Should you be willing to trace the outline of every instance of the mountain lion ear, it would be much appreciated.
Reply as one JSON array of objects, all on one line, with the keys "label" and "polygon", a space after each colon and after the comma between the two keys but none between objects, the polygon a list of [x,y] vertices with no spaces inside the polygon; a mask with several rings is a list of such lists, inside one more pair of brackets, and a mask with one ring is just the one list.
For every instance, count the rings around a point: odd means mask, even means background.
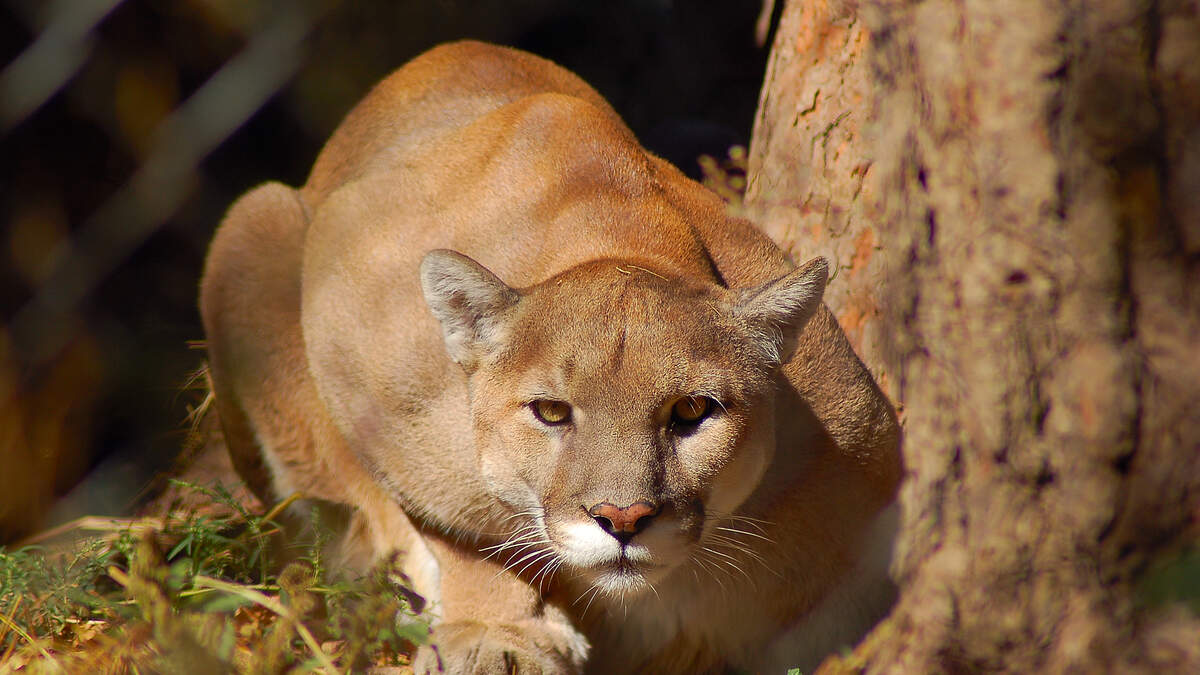
[{"label": "mountain lion ear", "polygon": [[518,301],[520,295],[504,283],[498,277],[471,258],[451,250],[437,249],[426,254],[420,266],[420,276],[424,298],[432,313],[441,323],[447,350],[451,358],[469,371],[474,370],[480,356],[497,348],[504,338],[505,311]]},{"label": "mountain lion ear", "polygon": [[747,324],[763,352],[771,362],[779,363],[790,357],[795,347],[795,341],[801,330],[820,305],[828,276],[828,262],[822,257],[816,257],[789,273],[759,286],[741,291],[732,312]]}]

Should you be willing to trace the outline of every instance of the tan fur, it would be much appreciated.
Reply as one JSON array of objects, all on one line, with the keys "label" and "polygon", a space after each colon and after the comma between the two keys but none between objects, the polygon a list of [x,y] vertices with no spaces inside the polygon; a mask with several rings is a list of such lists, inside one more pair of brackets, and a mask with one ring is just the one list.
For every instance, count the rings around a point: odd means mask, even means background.
[{"label": "tan fur", "polygon": [[[610,107],[583,82],[547,61],[508,49],[465,41],[433,49],[387,78],[354,109],[324,148],[304,188],[262,185],[234,204],[212,243],[200,296],[220,417],[236,467],[255,490],[269,500],[295,491],[357,509],[345,544],[372,557],[402,550],[407,571],[440,618],[434,644],[419,654],[418,670],[497,672],[684,672],[812,666],[826,651],[851,642],[887,608],[888,506],[900,475],[896,417],[819,299],[827,273],[820,259],[798,268],[751,224],[728,216],[720,199],[641,148]],[[622,545],[587,513],[616,513],[639,500],[640,531]],[[696,428],[672,422],[671,406],[685,396],[707,396],[720,404]],[[530,401],[541,398],[567,402],[573,415],[562,427],[539,423]]]}]

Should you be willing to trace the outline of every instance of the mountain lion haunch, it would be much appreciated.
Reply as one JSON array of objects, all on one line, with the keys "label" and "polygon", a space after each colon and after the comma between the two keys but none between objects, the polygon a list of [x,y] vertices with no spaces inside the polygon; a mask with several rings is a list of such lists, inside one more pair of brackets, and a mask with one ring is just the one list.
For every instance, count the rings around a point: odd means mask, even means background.
[{"label": "mountain lion haunch", "polygon": [[341,545],[356,565],[399,550],[404,569],[437,617],[432,646],[417,652],[417,672],[692,672],[810,668],[832,649],[851,644],[887,609],[894,592],[886,576],[900,470],[896,416],[821,301],[828,272],[823,258],[797,267],[749,222],[729,216],[721,199],[642,148],[605,100],[578,78],[544,59],[487,44],[461,42],[432,49],[382,81],[347,117],[320,154],[303,188],[266,183],[238,199],[220,226],[208,256],[200,297],[220,422],[236,467],[253,489],[268,500],[296,492],[354,508]]}]

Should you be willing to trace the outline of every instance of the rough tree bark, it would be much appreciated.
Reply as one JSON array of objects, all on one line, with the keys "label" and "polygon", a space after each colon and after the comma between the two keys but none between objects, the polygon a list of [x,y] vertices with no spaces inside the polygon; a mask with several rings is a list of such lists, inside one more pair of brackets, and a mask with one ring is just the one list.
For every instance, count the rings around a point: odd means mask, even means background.
[{"label": "rough tree bark", "polygon": [[829,672],[1200,672],[1200,625],[1183,611],[1141,608],[1130,589],[1153,558],[1198,540],[1200,515],[1200,3],[1196,0],[790,1],[781,18],[751,148],[746,210],[798,258],[823,252],[841,268],[828,300],[861,354],[904,410],[906,479],[900,496],[904,517],[894,568],[903,591],[894,612],[849,657],[825,663]]},{"label": "rough tree bark", "polygon": [[748,216],[799,260],[822,254],[834,265],[825,300],[886,393],[896,398],[893,382],[881,359],[877,292],[881,286],[882,259],[874,255],[881,247],[873,206],[878,189],[865,148],[864,125],[869,116],[872,98],[870,65],[865,57],[869,34],[847,3],[817,1],[788,3],[780,18],[751,143],[744,207]]}]

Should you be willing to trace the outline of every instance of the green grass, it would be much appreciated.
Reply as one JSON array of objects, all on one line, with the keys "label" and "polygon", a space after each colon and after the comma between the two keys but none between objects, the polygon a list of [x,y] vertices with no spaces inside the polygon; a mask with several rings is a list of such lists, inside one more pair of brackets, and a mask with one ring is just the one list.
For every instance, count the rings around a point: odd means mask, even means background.
[{"label": "green grass", "polygon": [[172,512],[159,524],[130,520],[108,533],[56,547],[0,548],[0,672],[162,672],[215,673],[346,672],[376,665],[405,665],[414,648],[428,636],[428,624],[417,612],[421,600],[400,583],[394,561],[386,561],[361,578],[339,580],[325,567],[322,536],[305,544],[289,544],[275,520],[284,504],[260,515],[245,508],[222,487],[185,486],[204,495],[205,504],[187,512]]}]

